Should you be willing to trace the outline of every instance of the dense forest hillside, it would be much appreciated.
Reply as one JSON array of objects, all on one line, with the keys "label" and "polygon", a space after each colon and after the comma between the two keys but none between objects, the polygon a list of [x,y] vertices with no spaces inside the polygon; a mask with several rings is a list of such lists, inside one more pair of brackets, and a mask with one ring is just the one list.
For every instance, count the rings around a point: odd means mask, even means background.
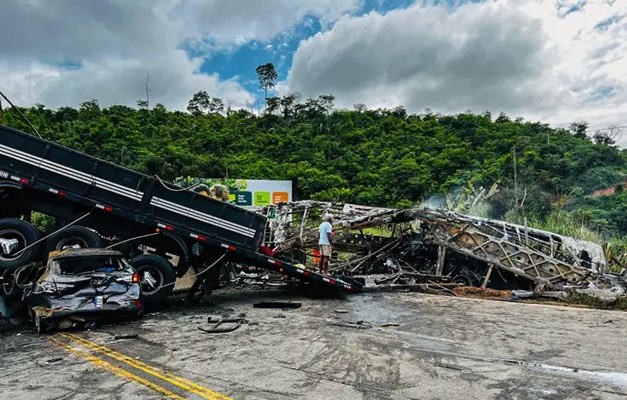
[{"label": "dense forest hillside", "polygon": [[[627,153],[613,144],[612,134],[607,132],[586,132],[586,123],[576,123],[569,129],[553,129],[545,124],[511,119],[505,115],[475,114],[441,115],[428,112],[419,115],[409,114],[403,108],[370,110],[358,103],[353,110],[334,110],[332,95],[302,101],[295,95],[268,98],[268,110],[226,110],[222,101],[199,92],[190,102],[189,112],[171,111],[159,104],[149,109],[143,101],[138,109],[118,105],[102,109],[95,100],[82,103],[78,109],[66,107],[53,110],[40,105],[22,110],[45,138],[125,166],[170,180],[180,176],[214,177],[230,176],[251,179],[290,179],[295,183],[295,198],[343,201],[375,206],[405,207],[424,203],[492,217],[520,221],[526,218],[530,224],[580,236],[591,235],[600,239],[627,234],[626,198],[621,186],[611,195],[593,197],[594,190],[611,188],[627,179]],[[5,124],[26,131],[30,130],[13,110],[4,110]]]}]

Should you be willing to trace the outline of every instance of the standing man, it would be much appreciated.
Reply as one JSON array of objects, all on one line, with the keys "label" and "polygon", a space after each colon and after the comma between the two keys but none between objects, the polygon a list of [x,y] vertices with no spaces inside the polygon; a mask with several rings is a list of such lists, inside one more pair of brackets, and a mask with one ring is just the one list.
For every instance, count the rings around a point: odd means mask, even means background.
[{"label": "standing man", "polygon": [[323,223],[319,227],[319,236],[320,258],[318,266],[321,273],[326,275],[328,272],[329,262],[331,257],[332,251],[332,227],[333,215],[328,214],[323,217]]}]

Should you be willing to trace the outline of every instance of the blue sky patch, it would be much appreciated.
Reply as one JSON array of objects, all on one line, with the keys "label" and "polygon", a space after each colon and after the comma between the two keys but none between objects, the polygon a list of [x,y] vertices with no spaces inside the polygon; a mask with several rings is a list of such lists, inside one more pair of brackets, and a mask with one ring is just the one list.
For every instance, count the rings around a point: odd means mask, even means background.
[{"label": "blue sky patch", "polygon": [[56,66],[65,70],[69,71],[73,71],[78,70],[82,68],[82,63],[78,61],[69,60],[65,60],[62,62],[57,64]]},{"label": "blue sky patch", "polygon": [[557,5],[557,12],[560,17],[563,18],[572,13],[578,12],[582,10],[587,3],[587,0],[579,0],[575,1],[571,0],[560,0]]},{"label": "blue sky patch", "polygon": [[606,99],[616,94],[616,87],[614,86],[605,85],[597,88],[590,94],[586,102],[594,102]]},{"label": "blue sky patch", "polygon": [[595,24],[595,29],[600,32],[606,32],[612,24],[614,24],[621,21],[625,16],[623,15],[615,15],[605,20],[600,22],[596,25]]}]

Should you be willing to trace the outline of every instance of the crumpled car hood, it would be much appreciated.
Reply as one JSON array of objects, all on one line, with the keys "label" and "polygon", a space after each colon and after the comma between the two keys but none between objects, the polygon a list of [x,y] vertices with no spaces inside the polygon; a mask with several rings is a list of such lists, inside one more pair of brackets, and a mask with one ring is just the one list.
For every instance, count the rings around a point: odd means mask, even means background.
[{"label": "crumpled car hood", "polygon": [[134,271],[130,269],[119,271],[97,271],[81,274],[64,274],[47,267],[46,271],[35,285],[34,289],[24,300],[37,317],[56,318],[87,314],[94,317],[101,313],[130,312],[137,312],[142,309],[140,301],[141,290],[139,282],[133,282]]}]

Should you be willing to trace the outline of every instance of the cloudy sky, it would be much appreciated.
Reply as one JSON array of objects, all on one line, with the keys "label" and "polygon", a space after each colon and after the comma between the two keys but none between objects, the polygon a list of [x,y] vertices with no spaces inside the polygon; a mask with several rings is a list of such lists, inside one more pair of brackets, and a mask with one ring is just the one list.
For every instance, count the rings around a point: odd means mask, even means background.
[{"label": "cloudy sky", "polygon": [[184,109],[194,92],[203,90],[241,106],[261,96],[254,71],[258,64],[273,62],[279,74],[279,92],[298,91],[305,97],[326,94],[335,94],[337,107],[351,108],[357,102],[372,108],[404,105],[410,112],[422,112],[426,107],[442,113],[500,111],[529,120],[541,120],[559,126],[586,119],[594,129],[612,125],[627,125],[627,0],[178,0],[0,0],[0,89],[21,106],[42,103],[50,107],[77,106],[81,101],[97,98],[101,105],[120,104],[134,105],[144,94],[144,81],[149,73],[153,104],[159,102],[170,108]]}]

